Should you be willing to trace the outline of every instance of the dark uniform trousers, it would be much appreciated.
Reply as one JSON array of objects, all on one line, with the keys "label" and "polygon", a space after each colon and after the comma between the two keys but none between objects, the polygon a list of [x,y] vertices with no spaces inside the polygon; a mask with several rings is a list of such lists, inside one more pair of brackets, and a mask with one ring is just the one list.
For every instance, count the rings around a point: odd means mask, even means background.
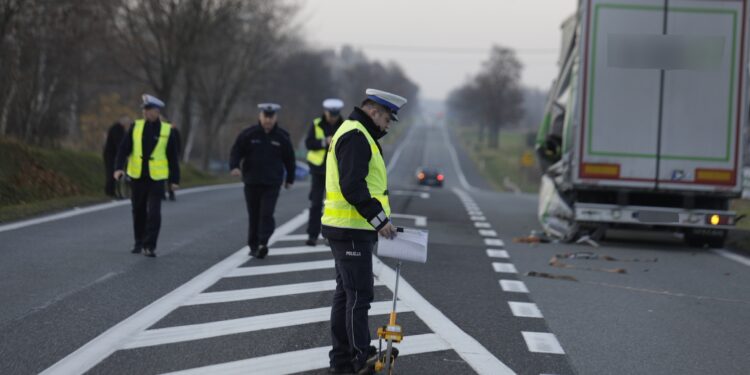
[{"label": "dark uniform trousers", "polygon": [[161,222],[161,201],[164,194],[164,181],[154,181],[147,178],[133,180],[131,185],[132,193],[131,198],[135,240],[135,246],[154,250],[156,248]]},{"label": "dark uniform trousers", "polygon": [[356,368],[361,367],[367,359],[371,339],[368,321],[368,313],[374,297],[374,283],[372,265],[372,253],[378,241],[341,241],[328,239],[335,259],[336,281],[336,289],[334,294],[331,315],[331,330],[333,347],[329,354],[330,362],[332,366],[343,366],[352,362]]},{"label": "dark uniform trousers", "polygon": [[307,232],[309,238],[316,239],[318,238],[321,231],[321,222],[325,189],[325,175],[323,174],[311,173],[311,188],[309,196],[311,203],[309,212],[309,216]]},{"label": "dark uniform trousers", "polygon": [[247,209],[249,217],[248,240],[248,246],[253,250],[257,249],[260,244],[267,245],[269,240],[275,229],[274,211],[279,194],[280,186],[270,185],[251,185],[245,184],[244,190]]}]

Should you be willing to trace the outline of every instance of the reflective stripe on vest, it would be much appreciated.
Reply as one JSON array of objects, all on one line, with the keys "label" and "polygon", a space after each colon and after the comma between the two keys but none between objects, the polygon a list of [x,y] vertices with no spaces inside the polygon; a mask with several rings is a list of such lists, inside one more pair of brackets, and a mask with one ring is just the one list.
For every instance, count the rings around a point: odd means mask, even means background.
[{"label": "reflective stripe on vest", "polygon": [[[315,166],[320,166],[324,163],[326,156],[326,149],[322,149],[318,150],[309,150],[307,154],[307,161],[311,164]],[[322,140],[326,137],[323,129],[320,125],[322,121],[322,118],[316,118],[313,122],[315,137],[318,140]]]},{"label": "reflective stripe on vest", "polygon": [[341,192],[337,159],[334,149],[339,138],[350,131],[358,131],[364,134],[370,146],[372,155],[368,165],[368,174],[365,179],[371,196],[377,199],[381,204],[386,215],[390,217],[391,212],[387,190],[387,172],[384,160],[376,143],[362,124],[356,121],[347,120],[339,128],[334,135],[328,150],[326,162],[326,199],[322,224],[333,227],[374,231],[375,229],[365,218],[361,216],[354,206],[346,200]]},{"label": "reflective stripe on vest", "polygon": [[[158,140],[149,158],[148,167],[151,180],[166,180],[169,176],[169,167],[166,152],[168,140],[171,132],[171,124],[162,121]],[[133,132],[133,148],[128,161],[127,174],[132,178],[137,179],[141,177],[142,173],[142,164],[143,154],[142,141],[145,122],[144,118],[135,121]]]}]

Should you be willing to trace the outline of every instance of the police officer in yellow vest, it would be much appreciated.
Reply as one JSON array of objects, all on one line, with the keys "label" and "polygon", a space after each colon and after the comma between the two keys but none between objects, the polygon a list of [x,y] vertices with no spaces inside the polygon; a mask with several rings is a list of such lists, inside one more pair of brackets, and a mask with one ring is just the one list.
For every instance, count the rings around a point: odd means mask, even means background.
[{"label": "police officer in yellow vest", "polygon": [[397,112],[408,101],[400,96],[380,90],[367,89],[366,98],[360,107],[355,107],[348,120],[340,126],[331,140],[326,159],[326,197],[322,222],[322,235],[328,239],[335,260],[336,280],[337,285],[333,299],[331,319],[332,349],[329,353],[330,363],[330,373],[350,373],[367,374],[372,373],[377,352],[370,344],[371,339],[368,323],[368,312],[373,296],[372,254],[378,240],[378,234],[386,238],[394,238],[397,230],[390,221],[390,208],[388,194],[386,166],[378,139],[385,135],[392,121],[398,121]]},{"label": "police officer in yellow vest", "polygon": [[114,178],[119,180],[125,174],[124,167],[127,162],[127,174],[132,180],[132,193],[131,197],[135,244],[131,251],[136,254],[141,253],[148,257],[154,257],[161,223],[161,201],[164,194],[164,182],[168,181],[177,190],[180,177],[179,160],[177,144],[171,124],[160,120],[160,110],[165,106],[162,101],[150,95],[142,95],[144,118],[136,120],[131,126],[127,136],[123,140],[119,149],[115,167]]},{"label": "police officer in yellow vest", "polygon": [[306,245],[315,246],[321,230],[321,220],[325,187],[326,152],[335,132],[343,122],[340,112],[344,105],[340,99],[330,98],[323,101],[324,114],[313,121],[309,129],[305,144],[308,150],[307,157],[311,178],[311,188],[309,196],[310,204],[309,217],[307,230],[308,238]]}]

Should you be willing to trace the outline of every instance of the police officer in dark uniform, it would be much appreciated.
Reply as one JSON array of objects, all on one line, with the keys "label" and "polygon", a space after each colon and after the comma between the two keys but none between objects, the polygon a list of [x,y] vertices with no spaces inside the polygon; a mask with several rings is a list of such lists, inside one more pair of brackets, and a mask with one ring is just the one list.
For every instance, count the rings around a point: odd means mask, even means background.
[{"label": "police officer in dark uniform", "polygon": [[323,102],[324,114],[313,121],[309,129],[305,144],[308,150],[307,159],[311,176],[311,188],[309,196],[310,206],[307,232],[308,238],[306,245],[315,246],[321,230],[321,222],[325,185],[325,161],[327,149],[335,132],[343,121],[340,112],[344,105],[340,99],[330,98]]},{"label": "police officer in dark uniform", "polygon": [[150,95],[142,95],[144,119],[138,119],[131,126],[119,149],[115,168],[114,177],[117,181],[125,175],[123,169],[127,161],[127,174],[132,180],[131,186],[132,192],[131,196],[135,243],[131,253],[142,253],[148,257],[154,257],[161,223],[161,200],[164,194],[164,183],[167,179],[174,189],[178,188],[180,176],[179,159],[175,136],[169,123],[160,120],[160,110],[165,107],[162,101]]},{"label": "police officer in dark uniform", "polygon": [[356,107],[347,120],[338,129],[331,140],[326,162],[326,197],[322,222],[322,234],[329,241],[335,261],[336,279],[337,286],[334,294],[331,315],[332,349],[329,353],[330,373],[342,374],[346,373],[371,374],[377,357],[377,350],[369,344],[371,339],[368,322],[368,312],[374,296],[373,285],[372,255],[378,241],[378,235],[391,239],[396,236],[396,229],[390,221],[390,207],[388,194],[386,166],[378,139],[386,134],[391,122],[398,120],[397,112],[406,103],[406,99],[394,94],[369,88],[361,107]]},{"label": "police officer in dark uniform", "polygon": [[131,120],[126,117],[123,117],[108,128],[107,135],[103,152],[103,158],[105,166],[105,194],[110,197],[118,199],[124,198],[118,188],[116,188],[117,182],[114,178],[115,163],[120,144],[121,144],[126,132],[126,125],[131,123]]},{"label": "police officer in dark uniform", "polygon": [[277,124],[277,113],[281,107],[277,104],[265,103],[258,106],[261,111],[258,124],[243,130],[238,136],[231,150],[230,163],[231,175],[243,177],[245,198],[249,217],[248,242],[251,256],[262,259],[268,254],[268,242],[275,229],[275,223],[273,215],[282,183],[288,190],[294,182],[295,176],[295,159],[293,147],[288,133]]}]

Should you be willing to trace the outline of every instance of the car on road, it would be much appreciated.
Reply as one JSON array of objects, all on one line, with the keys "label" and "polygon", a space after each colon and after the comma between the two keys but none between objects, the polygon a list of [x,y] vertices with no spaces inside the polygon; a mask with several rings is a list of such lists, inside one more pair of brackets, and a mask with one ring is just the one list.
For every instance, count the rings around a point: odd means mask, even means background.
[{"label": "car on road", "polygon": [[417,181],[419,185],[431,186],[442,187],[444,180],[444,175],[438,170],[434,168],[422,167],[417,169],[416,174]]}]

